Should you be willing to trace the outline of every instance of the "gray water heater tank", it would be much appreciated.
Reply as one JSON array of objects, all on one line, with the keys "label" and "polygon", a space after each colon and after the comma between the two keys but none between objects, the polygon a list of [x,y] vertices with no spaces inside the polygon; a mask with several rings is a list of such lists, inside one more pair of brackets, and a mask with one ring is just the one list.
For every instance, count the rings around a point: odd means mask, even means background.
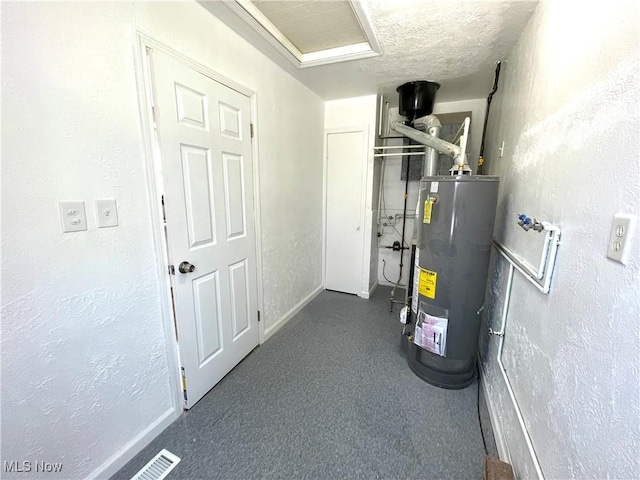
[{"label": "gray water heater tank", "polygon": [[423,380],[440,387],[456,389],[468,386],[474,377],[481,318],[479,311],[484,302],[498,194],[499,178],[494,176],[436,176],[421,179],[418,214],[418,239],[414,272],[414,288],[411,308],[415,329],[407,354],[409,366]]}]

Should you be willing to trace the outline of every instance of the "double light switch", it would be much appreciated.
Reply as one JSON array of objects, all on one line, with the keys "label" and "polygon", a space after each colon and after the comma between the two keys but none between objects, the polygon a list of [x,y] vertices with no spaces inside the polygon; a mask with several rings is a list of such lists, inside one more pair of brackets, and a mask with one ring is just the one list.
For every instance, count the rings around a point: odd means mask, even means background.
[{"label": "double light switch", "polygon": [[62,228],[63,232],[71,232],[87,230],[87,222],[84,203],[83,201],[59,201],[59,207],[62,224]]}]

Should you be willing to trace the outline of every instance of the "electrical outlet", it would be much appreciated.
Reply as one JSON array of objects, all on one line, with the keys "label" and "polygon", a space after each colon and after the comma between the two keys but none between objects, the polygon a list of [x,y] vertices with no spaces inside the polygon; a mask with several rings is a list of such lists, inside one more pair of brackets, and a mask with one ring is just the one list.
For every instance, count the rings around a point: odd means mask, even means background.
[{"label": "electrical outlet", "polygon": [[622,264],[626,265],[628,260],[632,238],[635,227],[635,216],[623,213],[617,213],[614,218],[608,246],[607,257]]}]

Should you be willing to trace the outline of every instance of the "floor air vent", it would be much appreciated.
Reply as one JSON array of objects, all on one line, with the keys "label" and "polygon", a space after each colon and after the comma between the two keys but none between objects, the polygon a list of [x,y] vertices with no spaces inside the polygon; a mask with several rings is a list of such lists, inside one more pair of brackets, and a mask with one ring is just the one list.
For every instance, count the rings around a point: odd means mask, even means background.
[{"label": "floor air vent", "polygon": [[163,449],[148,463],[137,473],[133,476],[131,480],[159,480],[163,479],[174,469],[181,459],[165,449]]}]

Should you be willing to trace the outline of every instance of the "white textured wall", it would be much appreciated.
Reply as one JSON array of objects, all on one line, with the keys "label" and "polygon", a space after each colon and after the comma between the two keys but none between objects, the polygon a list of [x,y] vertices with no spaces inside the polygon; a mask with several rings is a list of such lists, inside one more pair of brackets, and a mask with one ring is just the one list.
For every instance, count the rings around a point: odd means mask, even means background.
[{"label": "white textured wall", "polygon": [[375,225],[377,214],[377,186],[380,170],[380,161],[373,158],[373,150],[377,134],[377,96],[372,94],[367,96],[329,101],[325,103],[325,121],[324,126],[326,130],[339,128],[364,127],[368,133],[368,146],[366,164],[363,169],[366,184],[365,197],[365,221],[363,229],[363,254],[360,295],[368,297],[370,291],[377,283],[377,273],[378,263],[376,230]]},{"label": "white textured wall", "polygon": [[[614,213],[622,211],[640,215],[639,132],[639,14],[637,2],[619,0],[605,4],[542,1],[502,70],[500,88],[492,106],[486,153],[489,173],[501,176],[501,189],[495,235],[525,256],[534,250],[535,234],[525,234],[515,226],[516,214],[522,212],[561,225],[563,234],[550,295],[544,296],[517,273],[506,330],[504,362],[546,478],[640,478],[640,345],[639,338],[640,298],[638,292],[640,281],[639,237],[636,233],[631,261],[626,267],[605,258]],[[491,403],[498,415],[498,431],[507,444],[515,470],[520,478],[532,478],[536,475],[496,362],[497,339],[484,336],[481,343]],[[495,261],[488,291],[487,326],[498,329],[507,268],[501,260]],[[498,147],[505,140],[505,157],[499,158]]]},{"label": "white textured wall", "polygon": [[[2,460],[64,462],[63,478],[82,478],[97,473],[136,436],[164,415],[173,415],[160,306],[162,301],[156,269],[144,171],[144,156],[134,72],[133,35],[135,27],[241,84],[257,91],[263,247],[265,318],[268,327],[321,284],[322,137],[324,105],[322,101],[195,3],[126,2],[74,3],[6,3],[2,7]],[[85,199],[90,230],[62,235],[57,206],[58,199]],[[96,230],[92,199],[113,196],[118,200],[120,227]]]}]

